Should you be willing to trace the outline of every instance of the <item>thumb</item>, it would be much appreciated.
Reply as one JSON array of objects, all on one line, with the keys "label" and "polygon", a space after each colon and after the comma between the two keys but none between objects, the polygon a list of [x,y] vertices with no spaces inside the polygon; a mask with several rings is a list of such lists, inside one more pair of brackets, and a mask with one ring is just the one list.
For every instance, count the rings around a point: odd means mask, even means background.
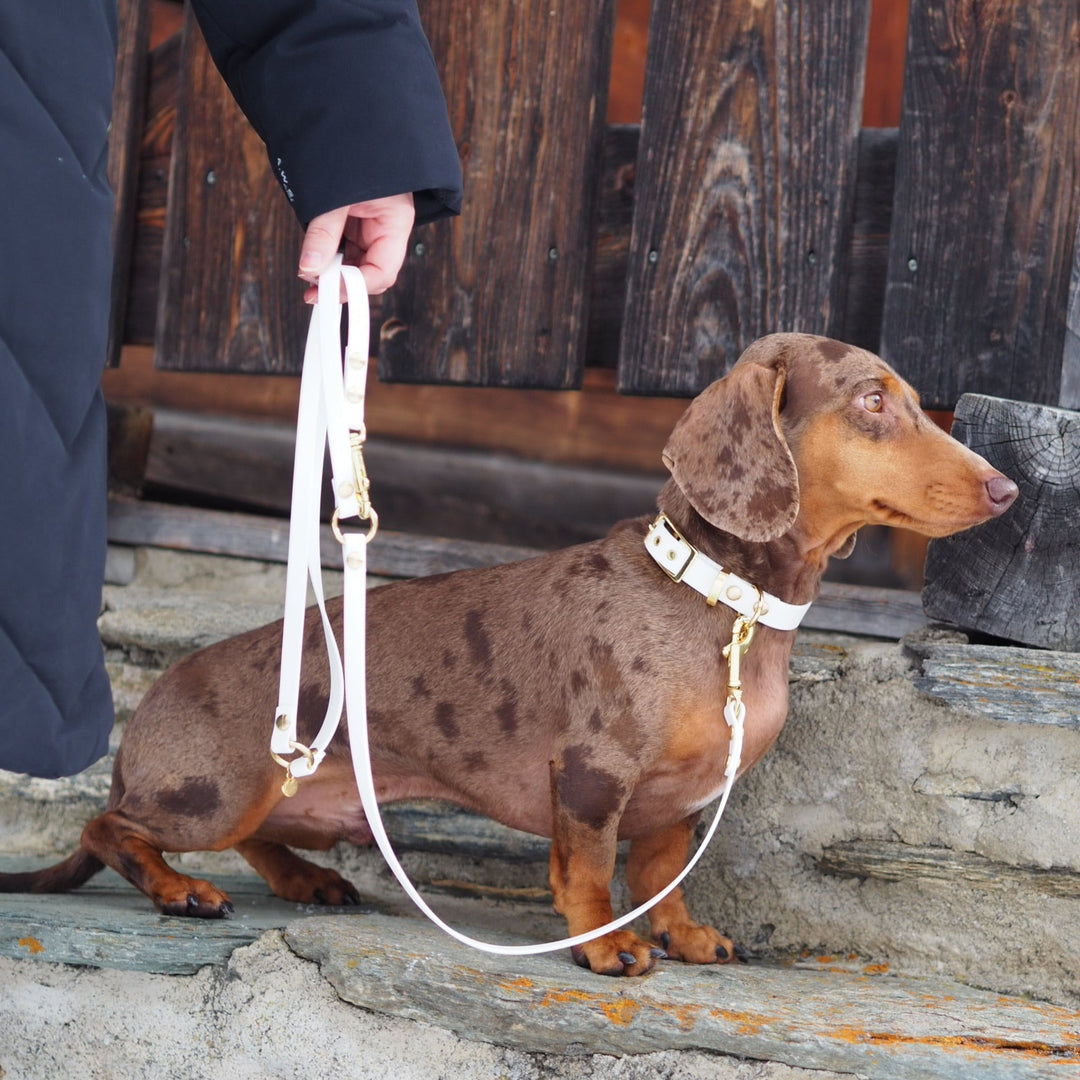
[{"label": "thumb", "polygon": [[315,282],[338,252],[350,208],[346,206],[328,212],[311,219],[304,236],[299,259],[299,277],[311,283]]}]

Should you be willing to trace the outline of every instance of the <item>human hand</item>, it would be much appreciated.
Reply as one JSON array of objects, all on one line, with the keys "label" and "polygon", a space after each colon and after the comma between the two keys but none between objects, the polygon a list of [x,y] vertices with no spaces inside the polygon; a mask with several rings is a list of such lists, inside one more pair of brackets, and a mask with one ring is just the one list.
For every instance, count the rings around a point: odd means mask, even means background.
[{"label": "human hand", "polygon": [[370,294],[381,294],[394,284],[404,259],[415,216],[413,194],[407,193],[357,203],[330,211],[312,219],[305,233],[299,260],[299,277],[311,285],[304,293],[305,302],[312,305],[317,298],[317,280],[340,249],[344,237],[344,263],[359,266]]}]

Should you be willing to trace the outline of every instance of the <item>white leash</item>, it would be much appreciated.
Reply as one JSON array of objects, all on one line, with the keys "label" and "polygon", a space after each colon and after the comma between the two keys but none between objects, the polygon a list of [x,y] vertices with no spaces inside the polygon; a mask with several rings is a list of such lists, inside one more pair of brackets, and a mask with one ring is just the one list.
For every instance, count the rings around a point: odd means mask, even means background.
[{"label": "white leash", "polygon": [[[405,892],[430,920],[459,942],[486,952],[514,956],[544,953],[584,944],[633,922],[678,887],[696,865],[715,834],[735,780],[741,758],[745,712],[739,674],[740,660],[751,640],[756,622],[774,598],[761,596],[736,618],[731,643],[723,651],[729,662],[729,694],[723,714],[731,730],[724,782],[717,811],[701,844],[678,876],[656,896],[598,929],[554,942],[508,946],[477,940],[449,926],[428,905],[407,876],[392,847],[379,812],[369,746],[366,701],[366,588],[367,546],[377,530],[378,518],[370,503],[361,447],[365,439],[364,402],[368,358],[369,320],[367,293],[359,269],[341,266],[340,260],[319,279],[319,296],[312,315],[302,374],[293,485],[279,697],[271,741],[271,755],[287,770],[282,789],[286,797],[295,794],[299,779],[315,773],[337,728],[344,702],[347,706],[352,759],[362,806],[377,845]],[[297,740],[297,719],[306,593],[309,578],[320,610],[331,672],[329,703],[321,728],[309,748]],[[343,547],[344,583],[344,666],[325,609],[321,580],[319,517],[324,445],[329,442],[336,512],[332,526]],[[340,347],[340,281],[345,283],[350,315],[344,367]],[[342,532],[338,522],[353,518],[369,522],[368,532]]]}]

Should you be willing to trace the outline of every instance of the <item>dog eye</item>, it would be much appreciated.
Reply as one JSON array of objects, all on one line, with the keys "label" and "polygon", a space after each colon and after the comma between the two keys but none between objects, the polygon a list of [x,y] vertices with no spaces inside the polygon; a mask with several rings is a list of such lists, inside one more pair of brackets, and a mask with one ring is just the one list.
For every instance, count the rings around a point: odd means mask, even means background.
[{"label": "dog eye", "polygon": [[882,411],[884,403],[883,393],[878,392],[874,392],[864,396],[862,400],[862,404],[865,409],[872,413],[878,413]]}]

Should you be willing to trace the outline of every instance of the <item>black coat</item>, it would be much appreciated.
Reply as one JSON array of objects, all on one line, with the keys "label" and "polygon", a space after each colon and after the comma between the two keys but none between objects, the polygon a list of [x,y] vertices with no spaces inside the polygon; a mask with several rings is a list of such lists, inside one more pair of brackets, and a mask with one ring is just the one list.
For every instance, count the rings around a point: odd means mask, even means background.
[{"label": "black coat", "polygon": [[[0,767],[49,777],[79,772],[104,753],[114,718],[97,626],[105,551],[105,411],[99,385],[106,351],[112,257],[109,245],[112,199],[105,173],[116,35],[115,0],[50,0],[0,4],[0,440]],[[216,61],[259,134],[302,224],[321,212],[380,195],[414,191],[420,221],[456,211],[460,204],[460,169],[435,68],[410,0],[199,0],[195,6]]]}]

